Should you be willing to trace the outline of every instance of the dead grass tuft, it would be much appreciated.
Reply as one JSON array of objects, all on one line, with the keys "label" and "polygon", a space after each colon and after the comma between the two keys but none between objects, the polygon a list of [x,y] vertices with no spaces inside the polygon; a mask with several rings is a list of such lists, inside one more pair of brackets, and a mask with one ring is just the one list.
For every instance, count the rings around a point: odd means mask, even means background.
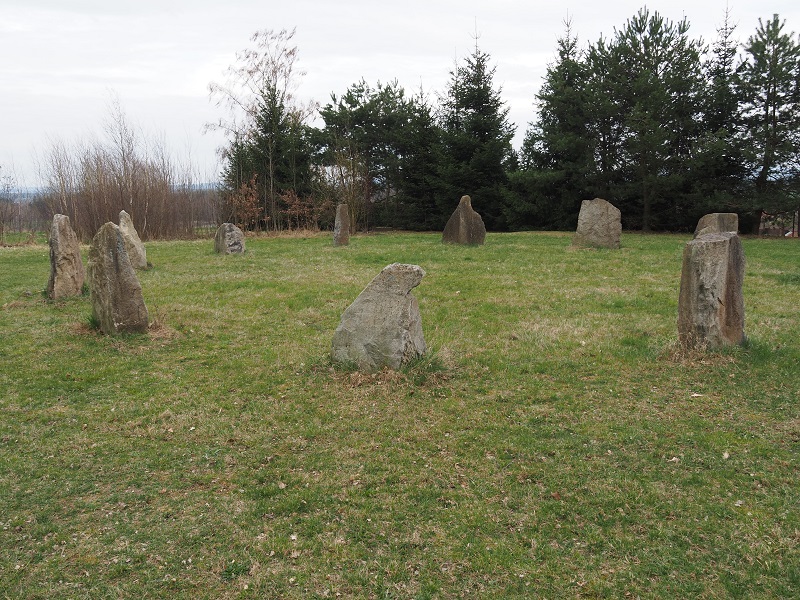
[{"label": "dead grass tuft", "polygon": [[245,238],[262,239],[278,238],[281,239],[302,239],[322,237],[324,236],[331,235],[331,233],[318,230],[304,229],[295,229],[291,230],[258,232],[248,232]]},{"label": "dead grass tuft", "polygon": [[719,352],[710,351],[705,345],[692,346],[688,346],[677,340],[673,340],[664,349],[659,356],[660,359],[685,366],[697,365],[717,367],[736,363],[736,357],[732,355]]},{"label": "dead grass tuft", "polygon": [[71,333],[82,336],[87,336],[98,337],[102,335],[99,330],[93,327],[87,322],[74,322],[69,325],[69,329]]},{"label": "dead grass tuft", "polygon": [[155,341],[167,341],[177,339],[182,335],[179,331],[165,324],[161,318],[157,318],[150,323],[148,329],[149,337]]}]

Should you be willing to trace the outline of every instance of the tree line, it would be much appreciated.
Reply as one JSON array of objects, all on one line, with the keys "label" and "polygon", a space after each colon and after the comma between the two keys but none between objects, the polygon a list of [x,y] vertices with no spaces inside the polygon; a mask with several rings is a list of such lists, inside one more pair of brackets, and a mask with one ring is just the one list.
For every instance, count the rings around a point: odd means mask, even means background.
[{"label": "tree line", "polygon": [[[557,43],[557,53],[534,100],[538,110],[518,152],[510,145],[514,134],[489,55],[478,47],[452,68],[445,90],[432,101],[421,92],[410,95],[396,82],[372,85],[361,79],[320,107],[297,104],[293,91],[302,73],[294,69],[298,50],[291,42],[294,31],[265,31],[254,34],[255,47],[240,54],[226,85],[211,84],[212,97],[229,109],[229,117],[213,125],[229,132],[222,177],[226,216],[249,228],[283,229],[297,225],[328,226],[335,203],[347,202],[354,227],[384,226],[411,229],[440,229],[463,194],[469,194],[490,230],[574,228],[581,200],[601,196],[621,208],[626,229],[681,231],[693,228],[699,216],[710,211],[738,211],[743,228],[757,227],[761,214],[797,210],[800,120],[800,41],[777,15],[762,22],[743,45],[736,41],[729,13],[711,45],[690,36],[688,20],[674,22],[644,8],[610,36],[581,49],[568,23]],[[323,125],[309,124],[316,108]]]},{"label": "tree line", "polygon": [[16,211],[28,213],[37,230],[48,229],[54,213],[68,215],[71,225],[80,240],[88,243],[103,224],[110,221],[118,223],[120,210],[126,210],[131,216],[138,233],[144,239],[171,239],[194,236],[200,230],[213,228],[217,222],[220,200],[218,190],[200,184],[190,165],[180,165],[171,157],[162,141],[148,139],[129,121],[116,98],[112,98],[109,114],[104,124],[104,138],[70,143],[63,140],[53,140],[42,159],[40,169],[45,180],[42,190],[32,200],[14,201],[13,189],[4,195],[0,188],[0,234],[13,224],[22,231],[22,223],[5,222],[3,206],[14,206]]},{"label": "tree line", "polygon": [[[477,46],[452,67],[444,90],[432,98],[420,91],[409,94],[397,81],[373,84],[360,79],[322,105],[300,102],[295,94],[302,76],[292,30],[258,31],[227,71],[225,81],[208,86],[222,116],[207,128],[226,132],[219,189],[200,189],[190,167],[175,164],[160,143],[143,139],[127,121],[118,103],[113,103],[104,142],[53,145],[45,157],[46,192],[36,205],[45,213],[67,213],[80,238],[88,241],[102,223],[115,220],[120,210],[129,211],[143,239],[189,236],[200,228],[228,221],[252,230],[318,229],[332,227],[336,204],[348,203],[352,230],[385,227],[419,230],[441,230],[463,194],[469,194],[489,230],[574,229],[582,200],[601,196],[621,209],[626,229],[681,231],[692,229],[700,215],[714,211],[738,212],[742,231],[757,231],[762,214],[794,213],[800,204],[800,40],[777,14],[760,23],[743,44],[738,41],[728,12],[711,45],[691,36],[688,20],[674,22],[644,8],[611,35],[582,48],[567,22],[534,102],[537,110],[520,149],[511,148],[515,129],[509,120],[490,55]],[[15,214],[7,178],[0,192],[0,241]]]}]

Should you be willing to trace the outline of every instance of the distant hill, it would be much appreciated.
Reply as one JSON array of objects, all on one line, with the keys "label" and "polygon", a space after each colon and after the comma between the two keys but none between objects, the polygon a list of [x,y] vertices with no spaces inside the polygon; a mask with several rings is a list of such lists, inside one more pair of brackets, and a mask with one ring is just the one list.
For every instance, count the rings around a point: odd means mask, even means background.
[{"label": "distant hill", "polygon": [[[47,192],[47,188],[35,187],[20,187],[10,191],[10,198],[15,202],[32,202]],[[190,185],[192,190],[206,191],[207,190],[213,190],[217,188],[219,184],[215,182],[204,182]]]}]

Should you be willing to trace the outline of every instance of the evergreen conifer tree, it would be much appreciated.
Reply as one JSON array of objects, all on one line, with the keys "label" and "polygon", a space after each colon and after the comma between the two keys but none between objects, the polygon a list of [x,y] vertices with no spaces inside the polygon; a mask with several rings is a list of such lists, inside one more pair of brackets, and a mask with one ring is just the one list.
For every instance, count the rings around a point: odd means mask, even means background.
[{"label": "evergreen conifer tree", "polygon": [[593,168],[592,146],[587,126],[587,66],[578,48],[577,38],[572,34],[570,22],[566,22],[566,32],[557,42],[557,61],[548,67],[543,84],[536,98],[539,109],[536,122],[531,125],[526,135],[520,155],[524,176],[517,174],[513,176],[515,191],[523,197],[516,212],[519,219],[529,215],[539,222],[530,224],[555,228],[574,228],[582,199],[588,199],[588,177]]},{"label": "evergreen conifer tree", "polygon": [[767,23],[760,21],[755,34],[750,37],[745,47],[746,56],[738,70],[741,88],[747,145],[750,152],[750,169],[755,175],[753,180],[755,201],[754,212],[760,213],[762,209],[771,212],[793,209],[797,206],[798,169],[800,165],[800,41],[795,34],[784,32],[785,23],[776,13]]},{"label": "evergreen conifer tree", "polygon": [[498,90],[493,87],[495,68],[490,66],[490,56],[479,49],[476,41],[475,50],[461,64],[455,66],[441,105],[440,123],[443,131],[443,145],[440,166],[441,185],[438,200],[443,214],[449,215],[455,209],[461,196],[470,195],[476,210],[481,214],[488,229],[507,229],[503,208],[509,197],[507,166],[513,155],[511,143],[515,128],[508,121],[509,108],[505,107]]}]

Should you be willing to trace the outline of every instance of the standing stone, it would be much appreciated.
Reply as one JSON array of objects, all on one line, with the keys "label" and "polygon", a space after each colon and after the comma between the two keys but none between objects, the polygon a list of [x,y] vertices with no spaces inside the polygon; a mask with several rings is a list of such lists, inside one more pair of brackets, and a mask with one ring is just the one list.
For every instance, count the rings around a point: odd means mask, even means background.
[{"label": "standing stone", "polygon": [[711,233],[738,232],[738,213],[712,213],[703,216],[698,222],[694,234],[694,238]]},{"label": "standing stone", "polygon": [[416,265],[394,263],[384,268],[367,286],[350,306],[346,309],[334,334],[332,345],[332,359],[338,363],[355,363],[362,371],[376,371],[386,366],[395,370],[412,359],[424,354],[426,350],[418,304],[411,290],[419,284],[425,274],[424,270]]},{"label": "standing stone", "polygon": [[217,230],[215,238],[215,250],[217,253],[230,254],[240,254],[245,252],[245,242],[244,235],[241,229],[231,223],[223,223]]},{"label": "standing stone", "polygon": [[486,229],[483,221],[480,215],[472,208],[470,196],[466,195],[461,198],[458,206],[447,222],[444,230],[442,239],[443,243],[449,243],[467,245],[483,245],[486,234]]},{"label": "standing stone", "polygon": [[81,294],[85,278],[85,271],[81,257],[79,243],[75,233],[71,226],[69,217],[61,214],[55,214],[52,222],[49,241],[51,270],[47,288],[48,298],[57,299]]},{"label": "standing stone", "polygon": [[89,254],[88,267],[90,294],[94,320],[98,323],[101,331],[109,336],[123,333],[146,332],[148,328],[148,312],[144,302],[141,286],[128,256],[123,234],[118,226],[109,222],[102,226],[93,239]]},{"label": "standing stone", "polygon": [[745,266],[745,259],[740,239],[735,232],[705,234],[689,242],[684,248],[678,312],[678,337],[683,347],[716,349],[722,346],[742,343],[744,339],[744,305],[742,289]]},{"label": "standing stone", "polygon": [[124,210],[119,213],[119,228],[124,240],[125,245],[128,256],[134,269],[147,269],[147,260],[145,248],[135,228],[132,220],[129,214]]},{"label": "standing stone", "polygon": [[582,201],[576,233],[572,242],[574,246],[586,246],[616,249],[620,247],[621,227],[621,211],[605,200],[598,198],[594,199]]},{"label": "standing stone", "polygon": [[334,246],[347,246],[349,243],[349,210],[347,204],[341,203],[337,205],[336,212],[333,236],[333,242]]}]

